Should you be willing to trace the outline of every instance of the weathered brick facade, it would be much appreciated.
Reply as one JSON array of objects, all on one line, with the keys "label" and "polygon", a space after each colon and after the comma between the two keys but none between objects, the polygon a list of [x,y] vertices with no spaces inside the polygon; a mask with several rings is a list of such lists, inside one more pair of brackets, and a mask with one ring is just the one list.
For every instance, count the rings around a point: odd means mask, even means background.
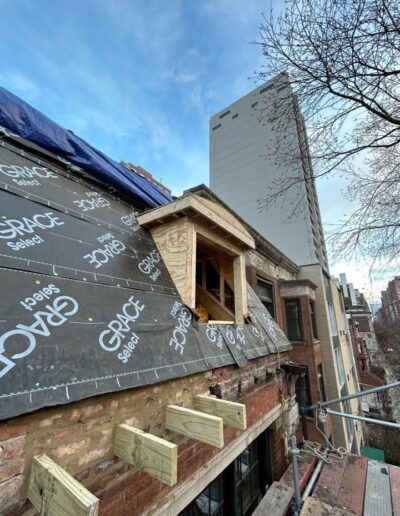
[{"label": "weathered brick facade", "polygon": [[[34,515],[35,511],[29,502],[25,501],[32,457],[44,452],[78,480],[100,499],[100,515],[144,514],[150,506],[163,503],[174,490],[115,457],[112,452],[116,425],[125,423],[153,433],[179,445],[178,468],[178,486],[194,474],[206,467],[209,461],[220,453],[219,449],[176,434],[165,429],[165,407],[172,403],[191,408],[194,395],[209,392],[209,388],[217,386],[222,398],[246,403],[249,429],[271,410],[279,406],[282,400],[287,394],[285,374],[276,374],[277,354],[251,361],[246,367],[230,366],[159,384],[101,396],[65,406],[42,410],[30,415],[19,417],[7,422],[0,423],[0,506],[2,515]],[[287,466],[282,431],[271,432],[272,469],[274,478],[278,479]],[[225,447],[235,440],[243,431],[225,426]],[[286,360],[288,355],[284,354],[279,359]]]}]

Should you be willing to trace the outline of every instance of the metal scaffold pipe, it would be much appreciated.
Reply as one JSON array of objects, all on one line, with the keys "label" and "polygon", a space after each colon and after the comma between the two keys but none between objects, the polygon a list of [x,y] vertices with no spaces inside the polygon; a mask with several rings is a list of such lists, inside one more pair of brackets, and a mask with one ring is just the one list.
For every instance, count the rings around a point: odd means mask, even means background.
[{"label": "metal scaffold pipe", "polygon": [[312,411],[316,409],[328,406],[333,404],[338,403],[349,400],[358,398],[372,394],[382,392],[395,387],[400,387],[400,381],[398,381],[393,383],[374,388],[340,397],[338,398],[320,402],[311,406],[305,407],[302,409],[303,413]]},{"label": "metal scaffold pipe", "polygon": [[296,441],[296,437],[293,435],[291,438],[291,446],[289,450],[292,457],[293,477],[294,482],[295,500],[296,508],[295,506],[294,514],[299,514],[301,509],[302,503],[302,499],[300,489],[300,482],[298,462],[298,455],[300,454],[300,450],[297,447]]},{"label": "metal scaffold pipe", "polygon": [[335,411],[328,408],[329,409],[323,409],[325,413],[335,416],[343,417],[360,421],[373,424],[377,424],[382,426],[386,426],[391,428],[400,429],[400,424],[391,422],[389,421],[385,421],[378,419],[369,418],[348,413]]}]

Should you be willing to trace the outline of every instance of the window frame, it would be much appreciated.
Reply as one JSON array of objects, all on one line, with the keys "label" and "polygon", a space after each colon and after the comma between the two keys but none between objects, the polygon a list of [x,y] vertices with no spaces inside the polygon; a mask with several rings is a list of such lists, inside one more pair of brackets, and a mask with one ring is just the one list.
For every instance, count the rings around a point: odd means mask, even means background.
[{"label": "window frame", "polygon": [[[274,285],[275,284],[261,277],[257,276],[256,278],[257,290],[257,295],[273,319],[276,320],[275,292]],[[267,298],[261,295],[259,291],[259,286],[260,284],[265,286],[271,289],[271,295],[272,299]],[[272,309],[272,314],[269,308],[269,305]]]},{"label": "window frame", "polygon": [[313,300],[309,300],[309,306],[311,322],[311,330],[312,336],[314,340],[318,340],[318,333],[316,321],[315,307],[315,303]]},{"label": "window frame", "polygon": [[[295,342],[304,342],[304,334],[302,317],[301,302],[300,298],[287,298],[283,301],[285,301],[285,307],[286,323],[288,339]],[[298,312],[298,318],[294,319],[289,319],[288,304],[291,303],[296,303]],[[298,325],[299,335],[295,335],[301,338],[292,338],[294,337],[293,333],[291,336],[291,329],[290,331],[291,325],[288,323],[291,321],[298,321]]]}]

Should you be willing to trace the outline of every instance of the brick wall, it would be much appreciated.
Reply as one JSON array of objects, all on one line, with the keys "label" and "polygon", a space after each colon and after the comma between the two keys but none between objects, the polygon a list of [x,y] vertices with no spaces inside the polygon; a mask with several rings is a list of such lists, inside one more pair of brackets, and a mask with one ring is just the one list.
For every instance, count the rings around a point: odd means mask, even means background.
[{"label": "brick wall", "polygon": [[[209,459],[219,453],[218,449],[178,435],[164,429],[165,409],[168,404],[177,404],[191,408],[193,395],[208,392],[208,387],[218,385],[223,399],[239,400],[246,404],[249,427],[278,404],[287,393],[285,378],[270,374],[276,370],[276,355],[272,355],[251,361],[246,367],[230,366],[151,386],[100,396],[68,405],[39,411],[33,414],[16,418],[0,425],[0,515],[30,515],[35,513],[29,502],[25,502],[31,460],[35,454],[45,453],[76,478],[100,499],[100,514],[127,514],[131,515],[140,514],[158,499],[167,496],[170,489],[151,477],[142,473],[113,456],[112,449],[116,424],[126,423],[165,438],[179,445],[178,472],[178,482],[182,481],[206,464]],[[225,426],[225,444],[229,444],[241,431]],[[284,467],[279,454],[283,453],[277,443],[273,451],[277,455],[276,468]],[[281,360],[287,359],[287,354],[281,354]]]}]

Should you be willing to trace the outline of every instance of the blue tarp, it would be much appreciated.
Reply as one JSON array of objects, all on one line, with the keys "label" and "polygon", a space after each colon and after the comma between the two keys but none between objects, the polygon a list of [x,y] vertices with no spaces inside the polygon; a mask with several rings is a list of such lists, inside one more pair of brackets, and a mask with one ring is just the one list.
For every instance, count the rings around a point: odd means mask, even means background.
[{"label": "blue tarp", "polygon": [[141,177],[107,156],[71,132],[61,127],[45,115],[28,104],[21,99],[0,86],[0,124],[7,129],[70,162],[81,167],[98,179],[107,183],[126,194],[137,197],[150,207],[160,206],[173,200],[167,193],[145,178]]}]

